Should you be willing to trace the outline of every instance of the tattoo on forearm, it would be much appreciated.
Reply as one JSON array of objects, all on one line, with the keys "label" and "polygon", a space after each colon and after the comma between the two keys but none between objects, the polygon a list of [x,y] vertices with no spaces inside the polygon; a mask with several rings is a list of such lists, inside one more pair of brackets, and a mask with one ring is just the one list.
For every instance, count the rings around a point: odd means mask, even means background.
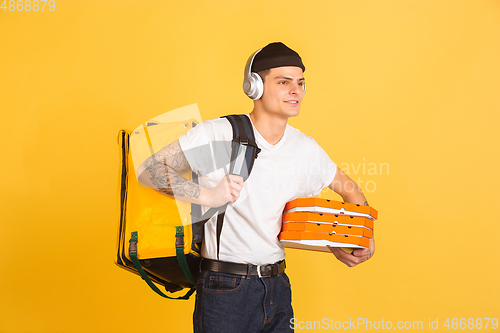
[{"label": "tattoo on forearm", "polygon": [[182,150],[178,141],[173,142],[173,143],[166,147],[166,151],[163,157],[162,155],[161,158],[163,161],[168,156],[172,157],[166,162],[168,166],[174,169],[180,169],[189,168],[189,164]]},{"label": "tattoo on forearm", "polygon": [[366,199],[363,205],[368,206],[369,206],[368,201],[367,203]]},{"label": "tattoo on forearm", "polygon": [[189,197],[198,198],[201,192],[200,186],[187,180],[183,177],[179,175],[176,171],[165,163],[164,164],[164,169],[166,174],[167,186],[164,190],[168,191],[166,194],[171,196],[176,195],[174,196],[184,197],[188,196]]},{"label": "tattoo on forearm", "polygon": [[201,190],[200,186],[187,180],[176,172],[175,169],[190,167],[177,141],[173,144],[168,146],[165,153],[158,153],[148,158],[146,162],[146,170],[149,171],[151,183],[155,186],[155,190],[160,193],[172,197],[176,196],[181,197],[190,197],[197,198],[200,196]]}]

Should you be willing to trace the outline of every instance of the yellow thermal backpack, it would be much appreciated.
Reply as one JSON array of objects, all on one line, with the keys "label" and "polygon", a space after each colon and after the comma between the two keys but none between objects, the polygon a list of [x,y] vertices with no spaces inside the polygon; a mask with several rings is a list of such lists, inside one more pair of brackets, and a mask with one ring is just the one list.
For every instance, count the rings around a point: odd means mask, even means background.
[{"label": "yellow thermal backpack", "polygon": [[[143,156],[132,156],[130,145],[131,132],[126,130],[119,131],[118,141],[120,150],[119,189],[119,220],[116,265],[138,275],[160,296],[171,299],[189,299],[196,289],[196,279],[201,258],[200,252],[203,235],[204,225],[213,215],[217,214],[217,233],[218,253],[226,205],[210,209],[201,215],[201,206],[168,197],[138,183],[133,166],[133,159],[144,160],[155,152],[151,144],[150,136],[157,132],[164,142],[155,150],[157,151],[176,140],[197,124],[192,118],[191,120],[163,123],[146,123],[142,132],[133,132],[144,136],[152,152]],[[244,115],[225,116],[231,124],[233,131],[233,139],[231,143],[231,160],[229,173],[240,175],[245,181],[250,174],[253,164],[260,150],[256,145],[252,125],[248,117]],[[172,297],[163,293],[153,282],[163,286],[169,292],[176,292],[185,288],[189,289],[185,295],[178,297]],[[197,174],[191,172],[181,175],[187,179],[197,183]]]}]

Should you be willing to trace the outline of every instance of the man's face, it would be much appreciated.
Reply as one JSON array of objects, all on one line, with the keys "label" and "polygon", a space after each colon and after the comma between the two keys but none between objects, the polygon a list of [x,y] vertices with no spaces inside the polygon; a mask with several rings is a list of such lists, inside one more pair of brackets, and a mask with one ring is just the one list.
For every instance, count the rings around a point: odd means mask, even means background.
[{"label": "man's face", "polygon": [[305,82],[302,69],[299,67],[293,67],[284,67],[272,68],[269,73],[265,78],[264,83],[264,91],[261,100],[263,108],[268,112],[287,118],[297,116],[299,113],[302,100],[304,96],[303,86]]}]

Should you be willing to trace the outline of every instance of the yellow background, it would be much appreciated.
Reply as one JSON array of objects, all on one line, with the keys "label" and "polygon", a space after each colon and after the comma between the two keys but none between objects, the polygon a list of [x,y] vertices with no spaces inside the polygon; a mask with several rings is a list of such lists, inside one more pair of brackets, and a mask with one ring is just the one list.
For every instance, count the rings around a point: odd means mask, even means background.
[{"label": "yellow background", "polygon": [[499,212],[500,74],[500,1],[424,0],[357,1],[349,0],[319,1],[56,1],[56,11],[0,11],[1,208],[0,229],[0,332],[190,332],[193,301],[169,301],[154,294],[141,279],[114,265],[117,219],[118,154],[117,133],[120,128],[133,129],[149,118],[188,104],[198,103],[203,119],[250,111],[253,103],[241,91],[244,64],[252,52],[272,41],[284,41],[304,58],[308,90],[300,115],[289,122],[314,138],[366,190],[369,203],[381,212],[376,225],[376,254],[369,262],[349,269],[331,255],[297,250],[287,251],[288,272],[292,280],[294,313],[299,321],[366,319],[372,321],[422,321],[427,329],[429,318],[442,324],[446,318],[500,318]]}]

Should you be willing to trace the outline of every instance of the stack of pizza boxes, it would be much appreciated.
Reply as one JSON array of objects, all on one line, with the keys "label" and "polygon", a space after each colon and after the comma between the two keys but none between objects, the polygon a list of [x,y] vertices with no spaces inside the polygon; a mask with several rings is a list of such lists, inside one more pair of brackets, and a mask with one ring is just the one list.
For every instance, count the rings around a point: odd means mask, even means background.
[{"label": "stack of pizza boxes", "polygon": [[333,247],[339,247],[351,249],[356,248],[367,248],[373,235],[374,221],[378,218],[378,213],[373,207],[318,198],[298,198],[286,204],[282,220],[282,229],[279,238],[284,247],[329,252],[327,245]]}]

